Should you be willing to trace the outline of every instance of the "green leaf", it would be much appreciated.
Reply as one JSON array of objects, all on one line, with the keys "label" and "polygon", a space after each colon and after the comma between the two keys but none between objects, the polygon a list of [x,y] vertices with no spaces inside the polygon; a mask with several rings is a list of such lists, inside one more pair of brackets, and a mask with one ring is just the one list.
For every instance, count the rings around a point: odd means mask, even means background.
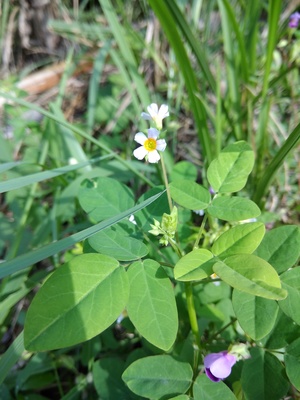
[{"label": "green leaf", "polygon": [[259,340],[267,335],[271,331],[275,324],[278,312],[278,304],[273,300],[271,300],[260,297],[234,289],[232,299],[233,308],[240,325],[247,335],[255,340]]},{"label": "green leaf", "polygon": [[271,230],[267,232],[261,243],[255,252],[256,255],[266,260],[275,268],[278,273],[284,272],[289,268],[293,267],[300,255],[300,228],[295,225],[286,225]]},{"label": "green leaf", "polygon": [[198,82],[193,65],[188,55],[181,35],[178,31],[177,24],[172,13],[172,9],[167,3],[160,0],[149,0],[150,5],[160,22],[162,28],[170,45],[174,51],[178,66],[183,76],[188,95],[188,98],[192,113],[195,120],[199,141],[201,145],[204,157],[210,163],[212,159],[212,139],[209,133],[205,108],[203,104],[199,99],[195,90],[198,86]]},{"label": "green leaf", "polygon": [[139,261],[132,264],[127,271],[130,284],[130,291],[127,309],[129,317],[132,322],[141,335],[152,344],[163,350],[169,350],[173,344],[176,338],[178,327],[178,319],[174,291],[172,285],[163,268],[156,262],[152,260],[144,260],[143,262]]},{"label": "green leaf", "polygon": [[207,189],[193,181],[189,181],[185,179],[182,179],[171,182],[170,187],[171,196],[175,202],[184,207],[191,210],[198,210],[207,208],[210,202],[211,198],[209,191]]},{"label": "green leaf", "polygon": [[170,181],[183,180],[181,179],[187,180],[196,181],[197,177],[197,169],[195,165],[190,162],[186,161],[181,161],[177,163],[176,163],[170,172]]},{"label": "green leaf", "polygon": [[209,251],[205,249],[196,249],[182,257],[176,264],[174,270],[174,276],[176,280],[183,281],[201,280],[207,278],[213,273],[212,269],[213,261],[213,254]]},{"label": "green leaf", "polygon": [[216,240],[212,247],[212,252],[222,259],[232,255],[240,253],[245,254],[251,254],[257,247],[260,243],[263,238],[265,231],[265,227],[263,223],[258,222],[254,222],[236,226],[225,232]]},{"label": "green leaf", "polygon": [[285,377],[285,373],[284,368],[279,360],[272,354],[268,352],[265,352],[261,349],[256,347],[250,350],[251,358],[245,361],[242,371],[241,380],[244,393],[246,399],[273,400],[277,400],[283,398],[287,392],[289,387],[289,384]]},{"label": "green leaf", "polygon": [[188,390],[192,382],[193,372],[190,364],[184,362],[180,362],[168,355],[160,355],[156,356],[145,357],[134,362],[126,369],[122,376],[123,379],[133,393],[144,397],[154,399],[159,399],[165,396],[173,396],[184,393]]},{"label": "green leaf", "polygon": [[123,267],[120,267],[118,261],[110,257],[93,253],[78,256],[56,270],[45,282],[33,300],[28,310],[25,322],[24,337],[25,348],[30,351],[46,351],[71,346],[90,339],[106,329],[115,321],[123,310],[127,302],[129,288],[127,275]]},{"label": "green leaf", "polygon": [[293,342],[286,348],[286,352],[284,358],[286,366],[286,373],[292,384],[298,390],[300,390],[300,338],[299,338]]},{"label": "green leaf", "polygon": [[207,177],[210,184],[215,192],[226,193],[232,193],[241,190],[246,184],[248,176],[252,170],[254,163],[254,153],[249,144],[243,141],[239,141],[224,148],[216,159],[212,161],[207,170]]},{"label": "green leaf", "polygon": [[97,361],[93,365],[93,380],[95,388],[101,400],[109,400],[114,399],[131,400],[132,397],[128,389],[125,385],[122,379],[122,374],[124,370],[124,361],[117,357],[110,357],[106,358],[103,358]]},{"label": "green leaf", "polygon": [[198,376],[193,386],[193,390],[194,400],[237,400],[233,393],[223,381],[217,382],[213,382],[205,375],[203,374]]},{"label": "green leaf", "polygon": [[[106,155],[106,156],[81,162],[74,165],[69,165],[54,169],[40,172],[19,177],[5,181],[0,183],[0,193],[6,192],[12,190],[18,189],[31,184],[54,178],[61,175],[66,174],[69,172],[77,170],[90,165],[93,163],[112,157],[111,155]],[[5,163],[8,164],[20,164],[18,163]]]},{"label": "green leaf", "polygon": [[135,260],[143,257],[148,254],[148,247],[142,242],[134,238],[128,236],[124,236],[124,233],[119,232],[111,228],[110,228],[96,234],[89,238],[88,241],[91,247],[98,252],[115,258],[120,261],[126,261]]},{"label": "green leaf", "polygon": [[285,347],[289,344],[296,339],[300,337],[300,326],[298,325],[279,308],[278,318],[277,319],[274,327],[271,333],[267,337],[262,340],[263,346],[269,349],[280,349]]},{"label": "green leaf", "polygon": [[[139,227],[144,231],[149,231],[151,228],[150,224],[153,224],[153,219],[160,221],[164,213],[170,213],[167,195],[168,194],[164,193],[157,200],[157,201],[150,204],[149,206],[145,207],[140,211],[135,214],[135,219]],[[163,187],[154,187],[140,197],[137,203],[138,204],[159,193],[162,193]]]},{"label": "green leaf", "polygon": [[17,336],[4,353],[2,353],[0,360],[0,385],[2,384],[6,377],[11,371],[14,365],[18,364],[17,363],[21,358],[25,350],[24,345],[23,335],[23,331],[21,331],[21,333]]},{"label": "green leaf", "polygon": [[[2,173],[6,171],[16,167],[27,163],[23,163],[20,161],[13,161],[15,162],[11,162],[1,163],[0,166],[0,173]],[[3,183],[1,183],[0,188],[2,187]]]},{"label": "green leaf", "polygon": [[270,264],[256,256],[244,254],[246,255],[238,255],[230,256],[222,262],[222,261],[217,262],[213,267],[214,272],[224,281],[233,287],[237,289],[253,295],[275,300],[281,300],[285,298],[287,294],[285,290],[281,289],[281,283],[279,277]]},{"label": "green leaf", "polygon": [[207,212],[214,217],[227,221],[239,221],[257,217],[261,214],[260,210],[256,204],[247,198],[222,196],[224,197],[216,197],[209,206]]},{"label": "green leaf", "polygon": [[253,200],[259,204],[259,205],[263,202],[264,196],[273,180],[277,174],[278,169],[282,166],[283,162],[287,159],[288,155],[299,145],[300,135],[300,123],[298,123],[292,132],[287,135],[287,138],[283,144],[281,144],[279,149],[271,161],[265,169],[263,174],[261,178],[257,183],[253,196]]},{"label": "green leaf", "polygon": [[94,226],[88,228],[78,232],[68,237],[62,239],[56,242],[51,243],[8,261],[2,263],[0,267],[0,278],[4,277],[21,270],[35,263],[60,252],[72,246],[76,243],[86,239],[94,234],[115,224],[144,208],[159,198],[164,192],[160,192],[155,195],[133,207],[113,217],[99,223]]},{"label": "green leaf", "polygon": [[283,300],[278,303],[280,307],[285,314],[291,318],[300,326],[300,306],[299,308],[300,300],[300,266],[295,268],[287,271],[280,276],[282,283],[283,288],[287,290],[288,296]]},{"label": "green leaf", "polygon": [[114,216],[123,211],[133,206],[134,201],[132,192],[126,186],[114,179],[105,177],[101,177],[96,180],[85,180],[80,188],[78,197],[81,206],[93,222],[98,222]]}]

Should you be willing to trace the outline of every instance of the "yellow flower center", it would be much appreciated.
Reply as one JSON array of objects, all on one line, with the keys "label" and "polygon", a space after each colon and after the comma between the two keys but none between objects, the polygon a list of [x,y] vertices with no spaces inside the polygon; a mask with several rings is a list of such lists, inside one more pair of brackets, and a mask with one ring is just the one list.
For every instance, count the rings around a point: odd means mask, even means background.
[{"label": "yellow flower center", "polygon": [[150,152],[155,150],[156,148],[157,143],[155,139],[151,138],[147,139],[144,143],[144,146],[147,151]]}]

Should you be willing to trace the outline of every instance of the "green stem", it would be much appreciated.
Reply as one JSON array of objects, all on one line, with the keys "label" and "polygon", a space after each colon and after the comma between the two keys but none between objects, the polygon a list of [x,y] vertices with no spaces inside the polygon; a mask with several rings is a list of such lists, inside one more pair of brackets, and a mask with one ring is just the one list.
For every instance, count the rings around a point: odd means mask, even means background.
[{"label": "green stem", "polygon": [[163,155],[161,155],[161,161],[163,176],[164,181],[167,193],[168,203],[169,204],[170,212],[172,212],[173,206],[171,197],[170,192],[169,186],[166,169],[164,161]]},{"label": "green stem", "polygon": [[192,284],[190,282],[186,282],[188,283],[185,283],[185,289],[187,305],[190,324],[191,328],[194,338],[194,373],[196,375],[198,371],[198,367],[200,354],[201,345],[201,341],[198,324],[197,317],[195,309],[193,294]]},{"label": "green stem", "polygon": [[205,225],[208,217],[207,218],[207,214],[205,214],[200,227],[199,230],[197,238],[194,244],[193,249],[194,249],[198,248],[200,240],[202,236]]}]

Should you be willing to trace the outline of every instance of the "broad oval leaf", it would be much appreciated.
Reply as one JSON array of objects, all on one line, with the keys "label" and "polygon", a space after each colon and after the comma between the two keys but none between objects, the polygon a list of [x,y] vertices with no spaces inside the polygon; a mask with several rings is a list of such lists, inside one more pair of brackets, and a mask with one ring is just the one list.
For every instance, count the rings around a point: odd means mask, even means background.
[{"label": "broad oval leaf", "polygon": [[164,396],[173,396],[184,393],[188,390],[192,382],[193,372],[189,363],[177,361],[172,357],[168,355],[158,355],[156,356],[151,356],[140,359],[132,363],[125,371],[122,376],[123,379],[133,393],[143,397],[154,399],[160,399]]},{"label": "broad oval leaf", "polygon": [[288,225],[279,227],[267,232],[261,243],[255,252],[256,255],[266,260],[276,269],[279,274],[294,266],[300,255],[300,228],[295,225]]},{"label": "broad oval leaf", "polygon": [[273,329],[270,334],[265,337],[261,342],[264,347],[270,349],[281,349],[285,347],[289,344],[294,340],[300,337],[300,326],[296,324],[293,320],[284,313],[279,306],[279,310],[277,319]]},{"label": "broad oval leaf", "polygon": [[226,193],[232,193],[241,190],[246,184],[248,176],[253,169],[254,161],[254,153],[249,144],[244,141],[239,141],[224,148],[216,159],[212,161],[207,170],[207,177],[210,184],[215,192]]},{"label": "broad oval leaf", "polygon": [[279,302],[279,306],[285,314],[291,318],[300,326],[300,306],[299,308],[300,300],[300,267],[297,267],[287,271],[280,276],[282,283],[283,288],[287,290],[288,294],[287,298]]},{"label": "broad oval leaf", "polygon": [[191,210],[198,210],[207,208],[211,200],[211,196],[208,190],[195,182],[184,179],[180,179],[170,183],[170,191],[172,199],[181,206]]},{"label": "broad oval leaf", "polygon": [[251,254],[257,247],[260,243],[263,238],[265,231],[265,227],[263,223],[257,222],[252,223],[248,223],[240,225],[233,227],[229,230],[224,232],[214,243],[212,247],[212,252],[220,258],[223,259],[231,255],[238,254]]},{"label": "broad oval leaf", "polygon": [[127,272],[130,284],[130,293],[127,308],[129,318],[142,336],[152,344],[163,350],[169,350],[174,343],[176,338],[178,327],[178,318],[174,292],[172,285],[163,268],[156,262],[152,260],[144,260],[143,262],[139,261],[132,264],[129,268]]},{"label": "broad oval leaf", "polygon": [[234,289],[232,297],[232,302],[233,308],[240,325],[247,335],[253,339],[258,340],[266,336],[271,331],[275,324],[278,312],[278,304],[273,300],[267,299]]},{"label": "broad oval leaf", "polygon": [[205,249],[196,249],[182,257],[176,264],[174,270],[174,276],[176,280],[183,281],[187,281],[200,280],[204,279],[208,277],[213,273],[212,268],[213,262],[213,254],[209,251]]},{"label": "broad oval leaf", "polygon": [[182,179],[194,181],[196,181],[197,177],[197,168],[195,165],[188,161],[181,161],[177,163],[176,163],[170,172],[170,181],[174,181]]},{"label": "broad oval leaf", "polygon": [[222,197],[218,197],[214,199],[207,209],[207,212],[214,217],[227,221],[239,221],[257,217],[261,214],[259,207],[252,201],[246,198],[236,197],[232,197],[224,196]]},{"label": "broad oval leaf", "polygon": [[245,398],[249,399],[270,400],[275,400],[282,399],[288,391],[289,383],[286,378],[284,368],[281,362],[271,353],[257,347],[250,350],[251,358],[245,361],[242,371],[241,380]]},{"label": "broad oval leaf", "polygon": [[193,399],[196,400],[237,400],[233,393],[224,382],[221,381],[216,383],[211,381],[206,375],[203,374],[198,376],[193,386]]},{"label": "broad oval leaf", "polygon": [[281,289],[281,283],[278,275],[271,265],[264,260],[256,256],[248,254],[238,255],[231,256],[222,261],[217,262],[213,267],[214,272],[223,280],[234,288],[256,296],[259,296],[275,300],[281,300],[285,298],[287,294],[285,290]]},{"label": "broad oval leaf", "polygon": [[300,363],[300,337],[293,342],[286,348],[286,352],[284,358],[285,363],[286,367],[286,373],[292,384],[299,392],[300,388],[300,367],[299,369]]},{"label": "broad oval leaf", "polygon": [[100,178],[91,180],[85,180],[80,188],[78,198],[81,206],[88,215],[91,221],[95,223],[114,216],[134,206],[134,198],[132,193],[128,187],[114,179],[105,177]]},{"label": "broad oval leaf", "polygon": [[132,400],[132,394],[126,386],[122,378],[122,374],[125,368],[124,365],[124,361],[120,358],[115,356],[111,357],[102,358],[93,363],[93,380],[95,388],[99,396],[99,399],[104,400],[118,399],[127,400]]},{"label": "broad oval leaf", "polygon": [[111,228],[98,233],[89,238],[88,241],[91,247],[98,252],[115,258],[120,261],[127,261],[139,259],[147,255],[148,253],[148,247],[142,242],[136,239],[129,236],[125,236],[121,233]]},{"label": "broad oval leaf", "polygon": [[93,253],[78,256],[56,270],[45,282],[33,300],[28,310],[25,322],[24,335],[25,348],[30,351],[46,351],[71,346],[90,339],[103,331],[113,323],[123,310],[127,302],[129,289],[128,278],[124,268],[119,266],[118,261],[108,256]]}]

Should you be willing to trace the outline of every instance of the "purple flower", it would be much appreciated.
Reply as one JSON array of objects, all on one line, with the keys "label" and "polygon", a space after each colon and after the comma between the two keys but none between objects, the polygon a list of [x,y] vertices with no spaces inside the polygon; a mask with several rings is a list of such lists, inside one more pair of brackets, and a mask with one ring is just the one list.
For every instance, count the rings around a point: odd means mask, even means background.
[{"label": "purple flower", "polygon": [[291,14],[289,20],[289,27],[292,28],[297,28],[299,24],[300,20],[300,13],[298,12],[294,12],[296,13]]},{"label": "purple flower", "polygon": [[214,382],[218,382],[226,378],[230,375],[232,367],[237,361],[237,359],[234,355],[230,354],[226,351],[223,351],[219,353],[212,353],[208,355],[204,358],[204,362],[205,370],[207,377]]}]

